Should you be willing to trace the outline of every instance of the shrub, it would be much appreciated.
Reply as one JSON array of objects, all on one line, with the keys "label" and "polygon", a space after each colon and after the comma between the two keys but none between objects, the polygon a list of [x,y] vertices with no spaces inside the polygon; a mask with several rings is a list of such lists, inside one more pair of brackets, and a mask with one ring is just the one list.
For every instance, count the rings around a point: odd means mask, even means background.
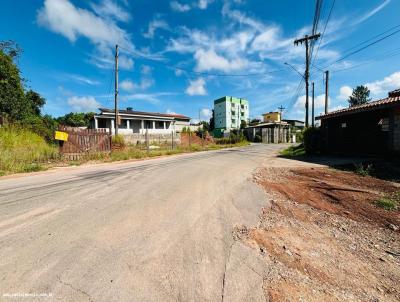
[{"label": "shrub", "polygon": [[372,164],[369,164],[365,166],[361,163],[356,163],[358,164],[354,164],[355,168],[354,172],[362,176],[366,176],[370,175],[370,174],[372,170]]},{"label": "shrub", "polygon": [[19,127],[12,126],[0,128],[0,171],[4,171],[0,174],[7,172],[24,172],[37,171],[43,169],[41,164],[50,160],[57,159],[58,157],[58,151],[56,146],[48,144],[41,136],[29,130]]},{"label": "shrub", "polygon": [[112,138],[112,142],[113,146],[116,146],[122,148],[126,146],[125,140],[123,136],[121,135],[114,135]]},{"label": "shrub", "polygon": [[321,133],[319,128],[306,128],[308,129],[304,130],[303,137],[303,141],[304,147],[306,154],[313,155],[311,154],[316,154],[320,153],[321,149]]},{"label": "shrub", "polygon": [[305,154],[305,152],[303,144],[301,144],[297,146],[291,146],[286,149],[283,150],[279,153],[283,156],[288,157],[297,157],[304,156]]},{"label": "shrub", "polygon": [[397,207],[397,202],[394,200],[390,198],[384,198],[386,197],[382,198],[381,198],[376,201],[375,202],[376,206],[383,208],[383,209],[391,211],[391,210],[395,210]]}]

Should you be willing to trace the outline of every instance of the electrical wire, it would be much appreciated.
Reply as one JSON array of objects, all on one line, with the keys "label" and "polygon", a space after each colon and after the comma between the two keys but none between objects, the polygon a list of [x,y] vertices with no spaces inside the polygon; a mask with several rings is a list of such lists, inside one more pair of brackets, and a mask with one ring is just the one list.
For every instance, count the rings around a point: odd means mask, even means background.
[{"label": "electrical wire", "polygon": [[328,67],[332,66],[332,65],[342,61],[347,58],[364,50],[386,39],[400,32],[400,29],[399,29],[383,37],[368,44],[354,51],[349,53],[335,61],[331,63],[324,68],[325,69]]},{"label": "electrical wire", "polygon": [[316,61],[318,54],[322,41],[323,38],[330,20],[335,4],[336,0],[333,0],[328,16],[325,24],[324,29],[320,38],[319,42],[314,58],[312,59],[312,63],[311,65],[313,66],[315,61]]}]

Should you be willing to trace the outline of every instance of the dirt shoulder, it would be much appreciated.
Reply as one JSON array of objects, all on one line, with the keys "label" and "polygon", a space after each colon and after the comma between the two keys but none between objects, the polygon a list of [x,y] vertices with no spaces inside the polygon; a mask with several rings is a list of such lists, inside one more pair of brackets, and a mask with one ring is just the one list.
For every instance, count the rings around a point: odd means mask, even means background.
[{"label": "dirt shoulder", "polygon": [[239,239],[262,254],[269,268],[264,277],[263,290],[270,301],[400,301],[400,233],[398,229],[400,225],[400,214],[398,210],[388,211],[378,207],[374,203],[377,199],[399,191],[397,184],[369,177],[362,177],[350,172],[344,172],[326,168],[299,167],[297,168],[265,168],[258,171],[255,176],[255,181],[263,187],[270,197],[271,207],[263,210],[258,226],[250,229],[245,228],[237,232]]}]

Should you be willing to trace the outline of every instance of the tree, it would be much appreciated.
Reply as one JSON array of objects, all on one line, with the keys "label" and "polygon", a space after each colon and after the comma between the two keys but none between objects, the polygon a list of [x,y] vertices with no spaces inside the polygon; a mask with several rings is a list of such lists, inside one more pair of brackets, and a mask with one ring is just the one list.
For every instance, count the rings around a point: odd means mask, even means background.
[{"label": "tree", "polygon": [[214,129],[215,127],[215,120],[214,113],[214,109],[212,109],[212,114],[210,118],[209,125],[209,130],[211,133]]},{"label": "tree", "polygon": [[243,129],[247,127],[247,124],[245,120],[241,120],[240,129]]},{"label": "tree", "polygon": [[370,92],[369,88],[365,86],[360,85],[362,86],[358,86],[354,89],[353,90],[352,95],[351,95],[348,100],[350,108],[351,107],[367,103],[368,102],[372,99],[369,98]]},{"label": "tree", "polygon": [[262,121],[259,119],[252,119],[249,124],[251,126],[253,126],[258,124]]},{"label": "tree", "polygon": [[91,112],[87,113],[76,113],[72,112],[58,118],[57,117],[57,121],[61,124],[68,126],[75,127],[88,127],[93,118],[93,117],[95,113]]},{"label": "tree", "polygon": [[30,90],[26,93],[26,97],[27,105],[29,105],[31,107],[30,109],[32,113],[36,115],[40,115],[41,113],[41,108],[45,105],[46,101],[40,94],[32,90]]},{"label": "tree", "polygon": [[25,102],[26,100],[19,69],[13,61],[13,57],[4,52],[1,48],[0,50],[0,114],[6,114],[12,120],[19,120],[26,117],[28,115],[29,109],[27,107]]}]

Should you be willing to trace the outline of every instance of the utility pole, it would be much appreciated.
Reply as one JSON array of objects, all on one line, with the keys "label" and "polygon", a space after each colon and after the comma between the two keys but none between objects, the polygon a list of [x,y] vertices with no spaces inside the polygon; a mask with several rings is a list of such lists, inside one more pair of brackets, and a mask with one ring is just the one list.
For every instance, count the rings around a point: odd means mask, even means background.
[{"label": "utility pole", "polygon": [[317,40],[320,36],[320,34],[317,34],[309,36],[307,35],[303,38],[295,40],[294,43],[296,46],[300,43],[301,44],[305,43],[306,49],[306,67],[305,74],[304,79],[305,77],[306,90],[305,117],[305,126],[308,127],[309,125],[309,68],[310,62],[309,45],[309,41]]},{"label": "utility pole", "polygon": [[315,127],[314,120],[315,120],[314,117],[314,103],[315,105],[314,98],[315,97],[314,90],[314,82],[312,82],[312,125],[313,129]]},{"label": "utility pole", "polygon": [[280,112],[280,121],[282,121],[283,112],[286,108],[281,105],[282,106],[278,107],[278,109]]},{"label": "utility pole", "polygon": [[325,71],[325,114],[328,114],[329,98],[329,70]]},{"label": "utility pole", "polygon": [[[204,148],[204,123],[203,126],[201,130],[202,148],[203,146]],[[200,130],[201,120],[201,109],[199,109],[199,128]]]},{"label": "utility pole", "polygon": [[119,117],[118,112],[118,45],[116,45],[115,52],[115,135],[118,135]]}]

